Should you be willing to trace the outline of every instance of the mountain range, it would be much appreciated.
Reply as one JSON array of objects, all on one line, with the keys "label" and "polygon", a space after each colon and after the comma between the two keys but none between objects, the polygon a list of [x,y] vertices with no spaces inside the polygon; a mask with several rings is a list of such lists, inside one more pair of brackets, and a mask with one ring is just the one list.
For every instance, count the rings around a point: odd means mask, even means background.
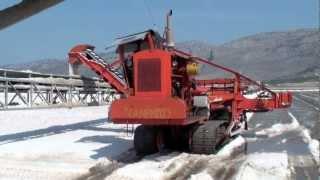
[{"label": "mountain range", "polygon": [[[280,32],[271,32],[261,33],[237,39],[223,44],[217,45],[195,40],[182,42],[176,44],[177,48],[204,58],[208,58],[213,62],[231,68],[256,80],[273,81],[296,81],[315,80],[320,72],[320,32],[316,29],[299,29]],[[26,63],[5,65],[0,66],[2,68],[21,70],[29,70],[42,73],[63,74],[67,74],[67,60],[49,59],[37,60]],[[203,66],[201,76],[204,78],[221,75],[221,71],[216,69],[212,69],[207,66]],[[111,55],[103,52],[100,54],[106,58]],[[93,75],[87,71],[83,70],[86,75]]]}]

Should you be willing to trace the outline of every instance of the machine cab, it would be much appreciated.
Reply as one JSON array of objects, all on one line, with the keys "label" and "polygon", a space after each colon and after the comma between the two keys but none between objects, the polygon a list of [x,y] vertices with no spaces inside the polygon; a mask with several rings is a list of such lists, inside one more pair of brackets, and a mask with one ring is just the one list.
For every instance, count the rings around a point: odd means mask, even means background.
[{"label": "machine cab", "polygon": [[148,30],[143,32],[119,38],[118,37],[117,41],[114,43],[118,45],[117,52],[121,61],[123,62],[123,72],[127,79],[127,83],[130,89],[130,96],[142,96],[146,97],[151,96],[167,97],[171,95],[171,56],[169,52],[164,50],[162,46],[164,41],[162,37],[156,32],[152,30]]}]

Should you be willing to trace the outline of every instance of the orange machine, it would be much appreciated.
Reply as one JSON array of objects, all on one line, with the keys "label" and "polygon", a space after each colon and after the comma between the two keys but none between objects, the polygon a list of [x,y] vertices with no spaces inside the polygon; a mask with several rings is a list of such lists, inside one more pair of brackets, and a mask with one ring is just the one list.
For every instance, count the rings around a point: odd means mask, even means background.
[{"label": "orange machine", "polygon": [[[170,20],[171,12],[167,16],[167,24],[165,32],[165,37],[161,37],[156,31],[150,30],[116,39],[118,59],[111,64],[106,63],[99,55],[94,52],[94,47],[90,45],[79,45],[71,49],[69,53],[69,61],[75,73],[77,65],[82,64],[93,70],[121,94],[121,98],[112,102],[109,112],[109,117],[114,123],[131,124],[140,124],[135,131],[134,144],[137,153],[146,154],[153,153],[167,147],[188,150],[195,153],[204,153],[209,154],[214,152],[231,137],[247,128],[246,112],[264,112],[279,108],[286,108],[291,105],[292,97],[289,92],[275,93],[260,84],[237,72],[204,59],[197,57],[174,48],[174,44],[171,37]],[[229,73],[233,77],[201,80],[196,77],[199,71],[199,64],[210,66]],[[250,98],[246,97],[249,93],[254,96]]]}]

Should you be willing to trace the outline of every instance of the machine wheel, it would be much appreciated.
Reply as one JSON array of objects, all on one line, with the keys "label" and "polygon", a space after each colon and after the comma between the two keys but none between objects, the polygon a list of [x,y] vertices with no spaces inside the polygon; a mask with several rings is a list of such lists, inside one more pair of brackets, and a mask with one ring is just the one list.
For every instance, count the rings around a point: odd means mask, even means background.
[{"label": "machine wheel", "polygon": [[159,150],[163,148],[163,134],[161,130],[156,128],[157,127],[141,125],[137,127],[134,134],[134,147],[136,151],[137,154],[144,155],[155,153],[159,151]]},{"label": "machine wheel", "polygon": [[206,121],[205,123],[196,127],[192,135],[190,144],[190,148],[191,152],[199,154],[211,154],[218,150],[220,147],[225,141],[225,135],[224,135],[226,128],[226,124],[228,124],[224,121]]}]

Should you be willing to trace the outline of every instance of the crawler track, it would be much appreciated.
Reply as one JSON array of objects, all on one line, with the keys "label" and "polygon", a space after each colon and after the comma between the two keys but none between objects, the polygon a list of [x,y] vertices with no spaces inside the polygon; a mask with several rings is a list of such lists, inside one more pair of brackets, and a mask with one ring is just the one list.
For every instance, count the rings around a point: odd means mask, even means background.
[{"label": "crawler track", "polygon": [[198,127],[197,128],[194,132],[192,137],[192,141],[190,149],[192,150],[190,151],[194,153],[205,154],[211,154],[215,152],[219,147],[222,143],[224,139],[225,126],[223,126],[223,121],[208,121]]}]

